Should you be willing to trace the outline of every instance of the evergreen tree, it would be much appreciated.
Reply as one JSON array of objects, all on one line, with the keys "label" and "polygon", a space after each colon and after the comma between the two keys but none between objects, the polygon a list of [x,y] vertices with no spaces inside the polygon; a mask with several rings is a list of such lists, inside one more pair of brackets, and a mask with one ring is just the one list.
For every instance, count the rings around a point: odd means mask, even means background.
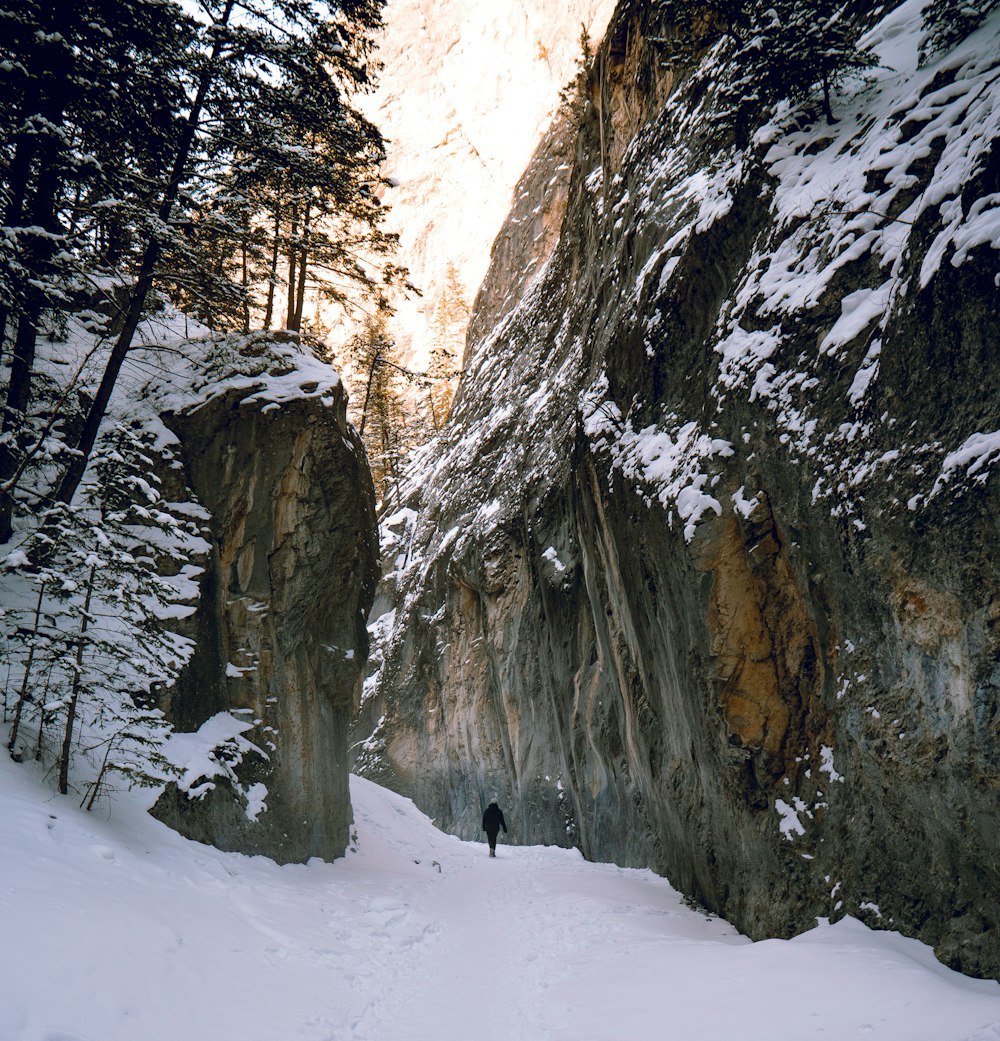
[{"label": "evergreen tree", "polygon": [[[174,134],[174,111],[184,98],[180,61],[187,21],[177,6],[152,0],[78,0],[70,4],[46,4],[36,0],[10,0],[0,5],[0,93],[7,101],[0,111],[0,196],[3,208],[2,263],[0,267],[0,328],[12,343],[0,438],[0,542],[9,538],[13,500],[10,483],[23,455],[31,401],[36,345],[46,323],[51,329],[71,313],[82,313],[98,332],[103,321],[99,309],[113,317],[116,301],[99,288],[102,275],[116,272],[130,250],[127,229],[146,208],[151,183]],[[97,296],[98,311],[89,305]]]},{"label": "evergreen tree", "polygon": [[732,59],[740,77],[730,89],[738,119],[745,119],[782,99],[805,100],[820,90],[823,110],[829,125],[836,122],[832,106],[832,92],[849,76],[862,73],[877,63],[875,56],[856,47],[858,28],[849,17],[843,0],[771,0],[754,6],[748,35]]},{"label": "evergreen tree", "polygon": [[594,52],[589,32],[585,24],[581,26],[580,45],[580,52],[576,60],[573,78],[561,89],[559,94],[562,112],[568,119],[570,126],[578,131],[581,126],[589,93],[589,86],[594,64]]},{"label": "evergreen tree", "polygon": [[45,323],[65,322],[66,315],[88,310],[95,331],[108,337],[102,372],[54,496],[69,504],[80,485],[122,366],[145,316],[165,294],[219,327],[247,329],[262,317],[273,318],[276,289],[287,271],[285,325],[300,328],[307,291],[343,301],[357,289],[382,301],[386,285],[404,277],[389,259],[395,239],[381,230],[380,181],[381,137],[353,106],[352,95],[368,86],[373,31],[380,25],[381,0],[348,0],[336,5],[314,0],[204,0],[197,7],[174,0],[87,0],[45,5],[39,0],[0,0],[0,136],[0,254],[0,338],[9,340],[11,357],[0,437],[0,541],[8,540],[29,428],[35,345]]},{"label": "evergreen tree", "polygon": [[432,344],[427,373],[429,384],[427,394],[433,430],[440,431],[449,414],[459,372],[469,314],[464,288],[455,265],[449,262],[444,283],[435,308],[432,327]]},{"label": "evergreen tree", "polygon": [[988,13],[997,7],[999,0],[932,0],[923,9],[925,32],[920,49],[921,64],[946,51],[977,29]]},{"label": "evergreen tree", "polygon": [[422,438],[412,424],[412,410],[405,405],[404,388],[413,381],[426,382],[426,377],[406,369],[399,363],[395,344],[387,334],[384,319],[376,317],[368,319],[347,346],[346,355],[353,372],[351,398],[356,404],[352,418],[366,447],[378,501],[386,502],[399,485],[403,461]]},{"label": "evergreen tree", "polygon": [[[28,579],[37,591],[32,602],[8,619],[8,640],[15,650],[17,690],[8,747],[19,756],[29,748],[22,731],[29,718],[37,722],[34,756],[41,758],[46,748],[45,733],[58,723],[61,734],[53,753],[60,792],[66,794],[77,747],[99,755],[100,767],[85,800],[91,806],[114,772],[133,784],[158,784],[170,769],[160,749],[169,727],[155,705],[155,689],[173,680],[189,654],[190,642],[169,631],[163,621],[178,613],[175,588],[158,573],[165,557],[186,565],[192,532],[190,524],[169,513],[150,475],[151,461],[134,431],[118,426],[103,439],[80,505],[72,509],[60,504],[53,506],[25,545],[5,562],[8,576]],[[27,564],[33,541],[48,543],[42,567]]]}]

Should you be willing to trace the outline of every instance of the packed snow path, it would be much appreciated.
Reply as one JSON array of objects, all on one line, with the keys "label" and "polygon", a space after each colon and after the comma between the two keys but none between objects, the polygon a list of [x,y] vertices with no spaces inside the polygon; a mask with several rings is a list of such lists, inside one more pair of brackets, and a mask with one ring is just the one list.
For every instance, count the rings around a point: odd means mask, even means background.
[{"label": "packed snow path", "polygon": [[0,757],[0,909],[4,926],[0,957],[0,1041],[604,1041],[802,1041],[809,1038],[920,1041],[999,1041],[1000,984],[963,978],[939,965],[925,946],[890,933],[874,933],[852,920],[818,928],[790,942],[750,943],[723,921],[689,910],[666,882],[648,873],[585,863],[575,851],[500,846],[493,861],[482,844],[461,842],[438,832],[408,801],[360,779],[352,782],[358,846],[344,861],[284,867],[190,843],[145,816],[136,800],[122,799],[109,819],[49,795],[29,770]]}]

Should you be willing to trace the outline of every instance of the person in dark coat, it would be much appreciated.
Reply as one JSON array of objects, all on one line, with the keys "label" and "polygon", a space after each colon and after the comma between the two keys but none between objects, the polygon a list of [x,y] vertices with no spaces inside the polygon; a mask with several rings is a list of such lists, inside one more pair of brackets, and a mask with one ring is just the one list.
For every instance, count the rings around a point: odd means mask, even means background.
[{"label": "person in dark coat", "polygon": [[486,809],[483,815],[482,828],[486,833],[489,845],[489,857],[495,857],[495,849],[497,837],[501,826],[506,835],[507,829],[503,814],[499,807],[495,797]]}]

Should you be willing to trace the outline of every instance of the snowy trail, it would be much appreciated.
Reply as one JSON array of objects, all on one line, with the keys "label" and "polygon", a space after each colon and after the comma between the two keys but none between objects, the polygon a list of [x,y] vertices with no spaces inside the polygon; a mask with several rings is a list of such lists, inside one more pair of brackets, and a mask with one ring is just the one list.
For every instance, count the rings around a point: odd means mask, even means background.
[{"label": "snowy trail", "polygon": [[79,811],[71,801],[54,798],[29,770],[0,759],[0,1041],[469,1041],[801,1041],[811,1038],[895,1041],[1000,1041],[1000,984],[963,978],[938,964],[927,947],[891,933],[875,933],[850,920],[816,929],[794,940],[752,944],[724,922],[687,909],[669,884],[647,872],[588,864],[574,851],[501,845],[492,861],[484,844],[463,842],[439,832],[406,800],[362,780],[352,781],[358,849],[337,863],[283,866],[190,843],[153,821],[132,797],[116,802],[111,819]]}]

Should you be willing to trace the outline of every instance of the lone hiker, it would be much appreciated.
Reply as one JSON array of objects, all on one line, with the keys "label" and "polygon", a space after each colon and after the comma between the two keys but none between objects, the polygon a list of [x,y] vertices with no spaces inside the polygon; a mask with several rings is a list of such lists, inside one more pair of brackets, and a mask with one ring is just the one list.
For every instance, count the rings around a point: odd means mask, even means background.
[{"label": "lone hiker", "polygon": [[489,857],[495,857],[495,847],[499,829],[503,828],[506,835],[507,829],[503,814],[497,803],[497,799],[493,798],[483,814],[482,829],[486,832],[489,845]]}]

